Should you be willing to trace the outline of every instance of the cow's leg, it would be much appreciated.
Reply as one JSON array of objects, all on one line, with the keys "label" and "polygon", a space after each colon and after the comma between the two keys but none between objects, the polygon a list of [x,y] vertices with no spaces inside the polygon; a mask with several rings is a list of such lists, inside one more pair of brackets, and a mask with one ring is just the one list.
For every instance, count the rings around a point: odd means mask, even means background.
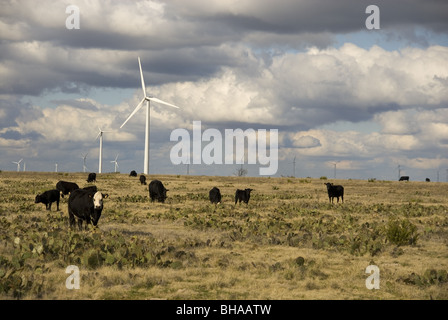
[{"label": "cow's leg", "polygon": [[57,211],[59,211],[59,199],[56,201],[57,205]]},{"label": "cow's leg", "polygon": [[82,219],[78,219],[78,227],[81,232],[82,230],[82,223],[83,223]]},{"label": "cow's leg", "polygon": [[90,216],[86,219],[85,224],[85,228],[86,232],[88,229],[88,225],[91,224],[93,225],[91,222]]},{"label": "cow's leg", "polygon": [[75,218],[74,216],[70,211],[69,209],[69,217],[70,227],[72,227],[73,228],[75,224]]}]

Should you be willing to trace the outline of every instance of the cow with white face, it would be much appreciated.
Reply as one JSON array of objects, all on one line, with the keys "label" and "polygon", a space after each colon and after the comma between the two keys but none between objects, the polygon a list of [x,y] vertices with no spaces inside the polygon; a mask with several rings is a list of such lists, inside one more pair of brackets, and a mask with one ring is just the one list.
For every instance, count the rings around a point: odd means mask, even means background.
[{"label": "cow with white face", "polygon": [[78,226],[81,231],[83,221],[85,221],[85,229],[87,229],[88,224],[92,223],[95,228],[97,225],[103,209],[103,199],[108,198],[108,194],[102,194],[101,192],[89,190],[82,189],[78,189],[73,191],[70,195],[68,202],[68,209],[70,224],[71,227],[74,227],[76,218],[78,221]]}]

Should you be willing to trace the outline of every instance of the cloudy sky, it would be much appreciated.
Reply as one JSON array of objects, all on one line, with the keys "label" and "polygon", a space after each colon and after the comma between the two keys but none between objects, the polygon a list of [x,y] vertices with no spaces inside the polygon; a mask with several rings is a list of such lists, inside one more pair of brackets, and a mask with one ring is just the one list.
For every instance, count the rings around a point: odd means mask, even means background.
[{"label": "cloudy sky", "polygon": [[[137,57],[141,58],[147,93],[181,107],[177,109],[151,103],[151,142],[150,173],[171,174],[187,174],[187,165],[173,165],[169,152],[177,142],[170,141],[170,133],[180,127],[191,132],[193,121],[201,121],[203,130],[213,127],[223,133],[227,129],[278,129],[278,176],[290,176],[294,174],[298,177],[334,177],[336,167],[336,178],[397,180],[399,165],[402,175],[409,175],[412,180],[447,180],[448,170],[448,2],[444,0],[379,0],[375,1],[349,0],[225,0],[107,1],[0,0],[0,170],[13,171],[18,168],[13,162],[22,158],[27,171],[54,171],[57,162],[59,171],[75,172],[84,170],[82,155],[87,153],[87,171],[98,172],[99,141],[95,140],[99,127],[105,131],[103,145],[103,172],[114,171],[113,161],[118,153],[119,172],[143,171],[145,112],[142,108],[123,128],[119,128],[143,97]],[[234,175],[240,164],[222,165],[189,165],[189,173],[199,175]],[[365,10],[371,4],[378,5],[380,29],[367,29],[366,22],[373,13]],[[65,22],[74,23],[72,11],[65,12],[71,4],[79,8],[79,29],[68,29]],[[260,165],[245,165],[251,176],[258,176]]]}]

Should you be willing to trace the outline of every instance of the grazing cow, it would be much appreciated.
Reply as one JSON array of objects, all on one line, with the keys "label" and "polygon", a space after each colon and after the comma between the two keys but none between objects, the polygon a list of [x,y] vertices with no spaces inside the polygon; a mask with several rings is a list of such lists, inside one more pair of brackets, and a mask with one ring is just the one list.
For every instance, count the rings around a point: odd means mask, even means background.
[{"label": "grazing cow", "polygon": [[89,173],[87,180],[88,183],[92,182],[96,182],[96,173]]},{"label": "grazing cow", "polygon": [[250,192],[254,190],[252,189],[247,188],[244,190],[237,189],[235,195],[235,206],[239,200],[239,203],[241,203],[241,200],[242,201],[247,204],[248,204],[250,197]]},{"label": "grazing cow", "polygon": [[344,199],[344,187],[340,185],[333,185],[333,183],[324,183],[327,187],[328,195],[330,203],[333,203],[335,196],[337,199],[338,204],[339,202],[339,197],[343,198],[342,199],[342,202],[344,202],[343,197]]},{"label": "grazing cow", "polygon": [[426,178],[426,182],[430,182],[430,179],[428,178]]},{"label": "grazing cow", "polygon": [[60,196],[64,197],[64,195],[66,195],[77,189],[79,189],[79,187],[76,183],[63,181],[59,181],[56,185],[56,189],[60,191],[63,194]]},{"label": "grazing cow", "polygon": [[140,175],[139,179],[141,184],[141,185],[145,185],[147,184],[146,181],[146,177],[144,175]]},{"label": "grazing cow", "polygon": [[36,195],[35,202],[36,203],[42,203],[46,205],[46,210],[50,210],[51,212],[51,206],[53,202],[56,202],[57,206],[57,211],[59,211],[60,194],[59,190],[53,189],[54,190],[49,190],[44,192],[41,194]]},{"label": "grazing cow", "polygon": [[129,175],[129,176],[136,177],[137,177],[137,172],[134,170],[132,170]]},{"label": "grazing cow", "polygon": [[167,197],[165,192],[169,191],[169,190],[165,188],[162,182],[158,180],[154,180],[150,182],[149,187],[149,193],[151,201],[153,203],[156,198],[158,202],[160,202],[164,203],[164,202]]},{"label": "grazing cow", "polygon": [[77,189],[70,193],[68,204],[68,211],[69,215],[70,227],[74,227],[76,218],[78,220],[78,224],[79,230],[82,230],[82,224],[85,220],[85,228],[87,231],[88,224],[92,223],[95,228],[97,225],[103,209],[103,199],[107,198],[109,194],[103,194],[100,192],[94,192],[90,190],[81,189]]},{"label": "grazing cow", "polygon": [[215,187],[213,187],[209,192],[209,196],[210,202],[215,204],[215,206],[221,202],[221,194],[219,188]]},{"label": "grazing cow", "polygon": [[409,176],[401,176],[399,179],[399,181],[409,181]]}]

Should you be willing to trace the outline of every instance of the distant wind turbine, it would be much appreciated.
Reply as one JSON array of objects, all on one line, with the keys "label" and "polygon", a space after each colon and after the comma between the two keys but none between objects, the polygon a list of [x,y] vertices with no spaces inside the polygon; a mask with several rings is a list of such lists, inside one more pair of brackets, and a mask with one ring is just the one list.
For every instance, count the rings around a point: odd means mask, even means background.
[{"label": "distant wind turbine", "polygon": [[88,154],[87,152],[85,155],[81,154],[82,155],[83,163],[83,172],[85,173],[87,169],[86,164],[86,158]]},{"label": "distant wind turbine", "polygon": [[337,162],[332,162],[332,163],[334,166],[334,179],[336,179],[336,169],[337,163],[341,162],[339,161],[335,161]]},{"label": "distant wind turbine", "polygon": [[13,163],[17,164],[17,172],[21,171],[20,170],[20,164],[23,160],[23,158],[21,159],[20,160],[16,162],[12,161]]},{"label": "distant wind turbine", "polygon": [[109,131],[104,131],[99,127],[98,126],[99,132],[95,140],[99,138],[100,140],[99,158],[99,173],[102,173],[102,153],[103,137],[103,133],[107,132],[111,132]]},{"label": "distant wind turbine", "polygon": [[118,166],[119,168],[117,160],[118,158],[118,153],[114,161],[110,161],[110,162],[115,164],[115,174],[117,171]]},{"label": "distant wind turbine", "polygon": [[295,171],[296,159],[296,155],[293,160],[293,176],[295,179],[296,176]]},{"label": "distant wind turbine", "polygon": [[144,174],[149,174],[149,152],[150,130],[150,101],[151,101],[167,105],[175,108],[179,108],[179,107],[161,100],[157,98],[153,97],[147,96],[146,91],[143,74],[140,59],[138,56],[139,67],[140,69],[141,83],[144,97],[134,110],[120,127],[121,129],[125,125],[132,116],[142,107],[144,102],[146,101],[146,118],[145,141],[144,164]]}]

